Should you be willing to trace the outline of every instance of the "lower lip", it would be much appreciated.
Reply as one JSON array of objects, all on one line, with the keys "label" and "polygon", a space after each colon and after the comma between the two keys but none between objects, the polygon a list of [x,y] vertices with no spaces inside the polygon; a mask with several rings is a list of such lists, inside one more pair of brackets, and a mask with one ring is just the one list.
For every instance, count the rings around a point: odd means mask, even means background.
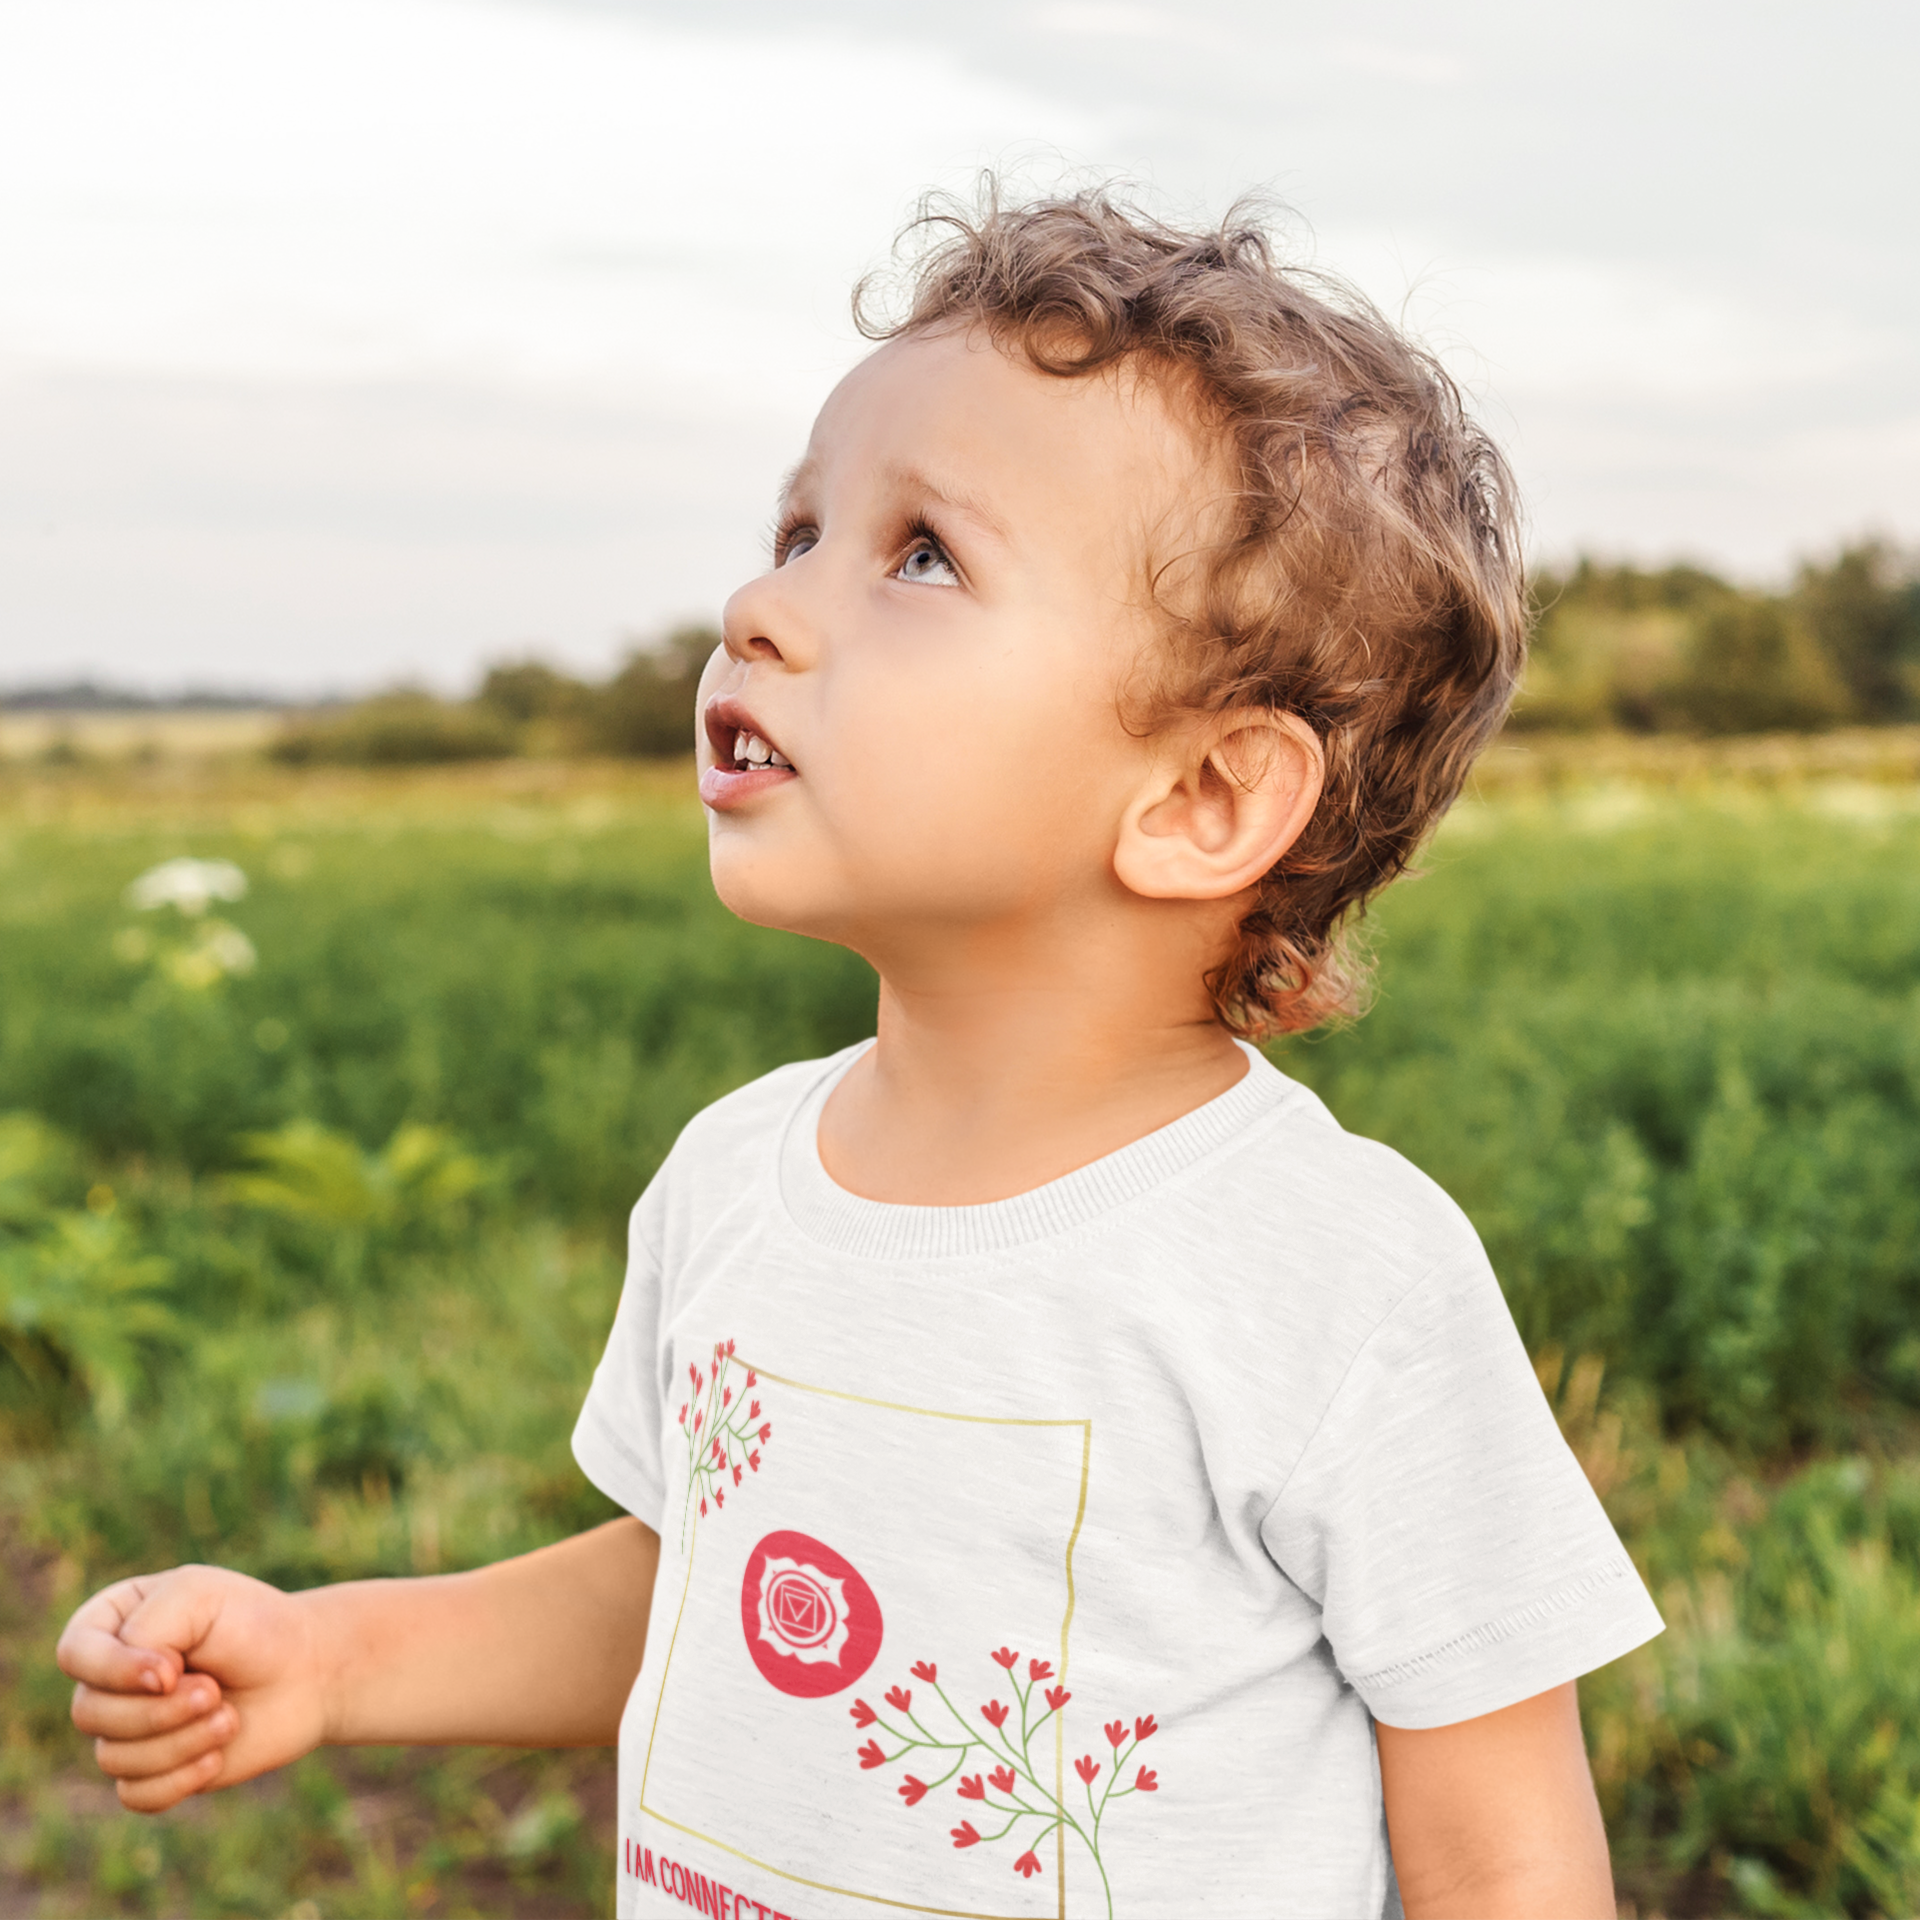
[{"label": "lower lip", "polygon": [[726,811],[741,806],[756,796],[797,777],[792,769],[766,766],[745,773],[717,765],[703,770],[699,780],[699,793],[703,804],[716,811]]}]

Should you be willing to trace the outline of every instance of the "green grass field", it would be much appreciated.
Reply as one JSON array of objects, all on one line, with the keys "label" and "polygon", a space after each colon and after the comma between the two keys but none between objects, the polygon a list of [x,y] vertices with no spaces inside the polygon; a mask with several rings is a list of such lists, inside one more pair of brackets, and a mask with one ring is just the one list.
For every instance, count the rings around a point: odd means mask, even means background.
[{"label": "green grass field", "polygon": [[[0,775],[0,1912],[55,1915],[599,1914],[610,1900],[611,1756],[335,1754],[159,1822],[118,1814],[69,1729],[50,1643],[73,1602],[118,1573],[203,1557],[289,1583],[466,1566],[601,1518],[565,1442],[615,1299],[624,1212],[688,1114],[754,1073],[869,1031],[871,978],[844,954],[734,924],[706,891],[701,824],[681,770],[526,764],[408,776],[80,768]],[[1451,1189],[1484,1233],[1566,1429],[1657,1592],[1672,1631],[1582,1690],[1624,1897],[1636,1914],[1908,1915],[1920,1900],[1920,790],[1897,779],[1701,768],[1668,783],[1557,747],[1552,779],[1495,777],[1376,916],[1379,1004],[1357,1027],[1276,1050],[1352,1127],[1395,1143]],[[235,862],[248,891],[199,915],[127,903],[135,877],[178,855]]]}]

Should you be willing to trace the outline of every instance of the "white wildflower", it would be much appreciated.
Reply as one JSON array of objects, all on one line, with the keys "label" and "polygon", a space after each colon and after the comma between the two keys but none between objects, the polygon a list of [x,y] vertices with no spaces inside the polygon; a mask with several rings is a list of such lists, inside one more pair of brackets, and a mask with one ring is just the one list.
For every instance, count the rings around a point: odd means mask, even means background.
[{"label": "white wildflower", "polygon": [[[165,862],[140,875],[127,890],[127,903],[140,911],[153,910],[172,905],[185,915],[199,917],[214,900],[233,901],[244,897],[249,887],[245,873],[235,864],[225,860],[201,860],[182,856]],[[245,970],[227,966],[226,971]]]}]

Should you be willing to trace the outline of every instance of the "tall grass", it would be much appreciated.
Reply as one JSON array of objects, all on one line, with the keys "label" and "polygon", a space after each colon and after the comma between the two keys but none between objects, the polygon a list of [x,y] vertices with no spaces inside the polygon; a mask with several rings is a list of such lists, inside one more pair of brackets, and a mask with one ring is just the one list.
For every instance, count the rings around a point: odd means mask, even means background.
[{"label": "tall grass", "polygon": [[[70,1733],[48,1643],[65,1606],[116,1572],[201,1556],[290,1583],[475,1564],[591,1522],[605,1509],[568,1460],[565,1437],[613,1305],[623,1212],[689,1113],[750,1074],[869,1031],[872,979],[844,954],[736,924],[710,898],[697,811],[656,778],[580,771],[542,799],[475,771],[324,787],[290,774],[171,799],[46,789],[0,828],[0,1644],[0,1908],[57,1914],[201,1912],[598,1911],[608,1883],[604,1760],[319,1755],[283,1780],[150,1824],[104,1811]],[[1670,1634],[1587,1685],[1588,1732],[1624,1884],[1643,1911],[1904,1914],[1920,1893],[1920,1131],[1920,817],[1894,787],[1836,812],[1833,796],[1519,797],[1463,811],[1378,917],[1379,1005],[1355,1028],[1278,1050],[1349,1125],[1397,1144],[1457,1194],[1485,1234],[1564,1425],[1674,1622]],[[198,912],[129,904],[134,877],[179,856],[238,864],[249,891]]]}]

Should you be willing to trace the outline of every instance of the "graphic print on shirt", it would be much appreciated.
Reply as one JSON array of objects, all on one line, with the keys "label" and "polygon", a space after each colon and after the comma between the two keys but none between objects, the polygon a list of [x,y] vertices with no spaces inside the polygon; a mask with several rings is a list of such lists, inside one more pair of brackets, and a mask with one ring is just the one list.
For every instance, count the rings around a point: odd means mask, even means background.
[{"label": "graphic print on shirt", "polygon": [[[1024,1685],[1018,1674],[1020,1654],[1004,1646],[989,1657],[1006,1672],[1013,1707],[995,1697],[977,1710],[984,1734],[954,1704],[941,1684],[936,1663],[916,1661],[911,1674],[934,1692],[943,1713],[915,1714],[912,1689],[896,1685],[884,1695],[885,1706],[912,1728],[910,1733],[858,1698],[850,1710],[857,1728],[878,1727],[881,1735],[899,1745],[891,1753],[874,1737],[858,1750],[862,1769],[886,1768],[921,1750],[949,1764],[932,1783],[908,1773],[896,1791],[910,1808],[960,1774],[959,1799],[976,1804],[987,1824],[1003,1820],[995,1831],[983,1833],[968,1818],[949,1832],[956,1850],[1000,1842],[1015,1834],[1024,1849],[1013,1862],[1014,1871],[1029,1879],[1045,1871],[1038,1849],[1047,1838],[1070,1829],[1092,1856],[1112,1916],[1113,1895],[1101,1855],[1101,1826],[1113,1802],[1135,1793],[1158,1791],[1156,1771],[1140,1766],[1131,1785],[1115,1787],[1140,1747],[1158,1728],[1153,1714],[1105,1723],[1103,1731],[1112,1752],[1111,1771],[1089,1752],[1073,1763],[1086,1803],[1085,1816],[1048,1786],[1031,1753],[1034,1740],[1074,1697],[1064,1684],[1042,1687],[1055,1674],[1051,1662],[1030,1658]],[[977,1749],[982,1769],[969,1776],[961,1772]],[[1045,1712],[1036,1712],[1036,1694],[1045,1701]],[[1106,1775],[1097,1798],[1093,1788]]]},{"label": "graphic print on shirt", "polygon": [[879,1651],[885,1628],[878,1603],[863,1577],[833,1549],[805,1534],[782,1531],[765,1536],[749,1560],[741,1589],[741,1617],[749,1651],[762,1676],[784,1693],[810,1699],[841,1691],[863,1675]]},{"label": "graphic print on shirt", "polygon": [[[687,1517],[678,1568],[663,1558],[663,1597],[681,1589],[650,1700],[636,1699],[629,1723],[639,1817],[812,1891],[789,1902],[811,1915],[893,1910],[996,1920],[1130,1920],[1109,1817],[1121,1800],[1160,1784],[1133,1756],[1156,1727],[1151,1715],[1109,1723],[1104,1745],[1069,1726],[1087,1711],[1068,1691],[1074,1549],[1086,1516],[1093,1422],[1081,1416],[1016,1417],[906,1404],[879,1378],[853,1392],[788,1378],[742,1358],[723,1341],[679,1420],[688,1437]],[[864,1674],[897,1675],[913,1653],[971,1646],[1000,1693],[968,1719],[927,1659],[910,1664],[922,1697],[905,1684],[889,1687],[883,1712],[849,1696]],[[1045,1653],[1023,1660],[988,1637],[1009,1628]],[[1120,1854],[1150,1846],[1153,1823],[1127,1820]],[[866,1775],[900,1766],[895,1793]],[[781,1428],[778,1454],[766,1451],[773,1415]]]},{"label": "graphic print on shirt", "polygon": [[[771,1424],[763,1420],[761,1404],[750,1397],[759,1380],[751,1368],[737,1369],[734,1357],[735,1342],[730,1340],[713,1346],[710,1377],[692,1362],[688,1367],[693,1397],[679,1408],[678,1420],[689,1448],[687,1489],[682,1511],[681,1538],[684,1547],[697,1496],[699,1518],[706,1517],[710,1498],[716,1511],[724,1507],[728,1482],[738,1489],[746,1471],[759,1472],[762,1450],[771,1439]],[[745,1371],[738,1404],[729,1375]]]}]

